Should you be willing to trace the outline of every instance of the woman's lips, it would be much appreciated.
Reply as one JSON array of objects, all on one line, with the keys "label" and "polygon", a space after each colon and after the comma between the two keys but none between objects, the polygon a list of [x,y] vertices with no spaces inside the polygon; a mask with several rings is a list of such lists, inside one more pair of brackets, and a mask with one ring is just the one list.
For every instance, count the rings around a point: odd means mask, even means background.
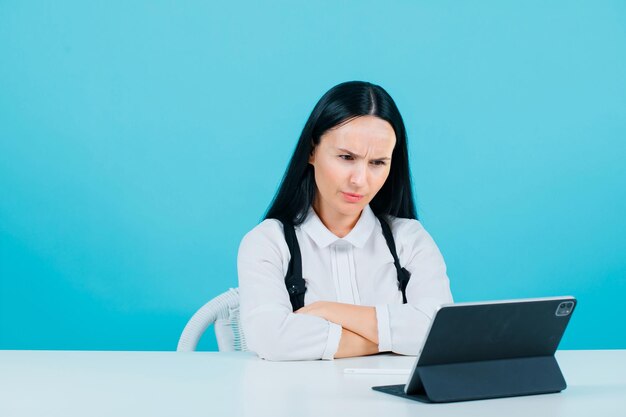
[{"label": "woman's lips", "polygon": [[342,192],[342,194],[345,200],[349,202],[354,203],[360,201],[363,197],[363,195],[348,193]]}]

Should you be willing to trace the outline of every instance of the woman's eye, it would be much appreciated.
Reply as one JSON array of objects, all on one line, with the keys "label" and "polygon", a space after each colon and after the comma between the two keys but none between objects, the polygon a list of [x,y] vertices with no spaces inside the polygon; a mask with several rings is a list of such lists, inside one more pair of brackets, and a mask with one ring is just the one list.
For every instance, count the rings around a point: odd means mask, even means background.
[{"label": "woman's eye", "polygon": [[372,161],[372,164],[376,166],[382,166],[386,165],[385,161]]},{"label": "woman's eye", "polygon": [[340,158],[344,160],[351,160],[353,159],[351,155],[339,155]]}]

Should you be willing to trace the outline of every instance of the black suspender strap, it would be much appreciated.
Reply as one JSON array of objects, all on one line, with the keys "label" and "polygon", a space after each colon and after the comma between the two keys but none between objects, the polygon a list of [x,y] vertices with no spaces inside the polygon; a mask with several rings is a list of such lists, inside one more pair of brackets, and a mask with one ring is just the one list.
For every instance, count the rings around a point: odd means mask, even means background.
[{"label": "black suspender strap", "polygon": [[[290,297],[290,301],[294,312],[304,306],[304,297],[306,290],[306,284],[302,276],[302,261],[301,254],[294,227],[292,224],[283,222],[283,227],[286,241],[291,255],[285,280],[285,284]],[[394,260],[394,264],[397,272],[398,286],[402,293],[403,299],[403,303],[407,304],[406,292],[406,288],[410,279],[410,272],[401,266],[397,254],[394,239],[390,228],[387,222],[380,216],[378,218],[380,222],[385,240]]]},{"label": "black suspender strap", "polygon": [[403,303],[407,304],[406,292],[406,288],[410,279],[410,272],[405,269],[406,268],[400,266],[400,263],[397,255],[395,243],[391,230],[387,222],[382,218],[384,217],[380,216],[378,218],[380,222],[385,240],[393,257],[395,266],[397,271],[398,285],[402,293],[403,299]]},{"label": "black suspender strap", "polygon": [[306,290],[306,284],[302,276],[302,262],[300,248],[295,234],[295,230],[293,224],[283,223],[283,227],[286,241],[291,255],[285,280],[286,287],[289,294],[292,307],[294,312],[303,307],[304,305],[304,297]]}]

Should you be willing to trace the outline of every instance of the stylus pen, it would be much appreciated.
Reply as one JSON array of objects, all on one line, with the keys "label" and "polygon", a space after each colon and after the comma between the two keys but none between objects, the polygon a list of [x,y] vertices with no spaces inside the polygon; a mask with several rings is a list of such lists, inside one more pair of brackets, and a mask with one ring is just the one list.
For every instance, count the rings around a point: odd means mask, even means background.
[{"label": "stylus pen", "polygon": [[344,371],[345,374],[375,374],[398,375],[409,375],[411,370],[407,369],[390,369],[368,368],[345,368]]}]

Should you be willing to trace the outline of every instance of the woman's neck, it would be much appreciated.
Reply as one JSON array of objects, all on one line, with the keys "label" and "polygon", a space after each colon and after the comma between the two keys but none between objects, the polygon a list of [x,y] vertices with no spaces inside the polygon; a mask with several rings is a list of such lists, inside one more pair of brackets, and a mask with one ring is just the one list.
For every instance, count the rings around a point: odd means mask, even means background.
[{"label": "woman's neck", "polygon": [[335,235],[340,238],[342,238],[349,234],[358,221],[362,212],[361,212],[355,216],[347,216],[337,212],[331,213],[330,210],[326,210],[319,204],[315,201],[313,208],[325,227]]}]

